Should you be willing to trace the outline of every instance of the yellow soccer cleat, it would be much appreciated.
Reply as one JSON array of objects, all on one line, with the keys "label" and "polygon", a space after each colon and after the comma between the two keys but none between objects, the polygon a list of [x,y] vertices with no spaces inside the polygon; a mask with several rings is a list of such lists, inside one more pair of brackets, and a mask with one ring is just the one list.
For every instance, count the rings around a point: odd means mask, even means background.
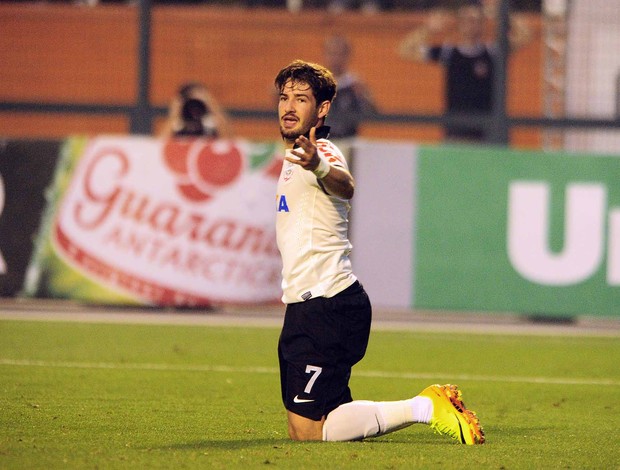
[{"label": "yellow soccer cleat", "polygon": [[437,433],[449,436],[461,443],[469,445],[482,444],[485,442],[484,432],[476,415],[473,411],[467,409],[461,399],[461,392],[456,385],[449,384],[443,385],[434,384],[428,387],[421,392],[418,396],[422,396],[430,398],[433,404],[433,413],[430,422],[431,428]]}]

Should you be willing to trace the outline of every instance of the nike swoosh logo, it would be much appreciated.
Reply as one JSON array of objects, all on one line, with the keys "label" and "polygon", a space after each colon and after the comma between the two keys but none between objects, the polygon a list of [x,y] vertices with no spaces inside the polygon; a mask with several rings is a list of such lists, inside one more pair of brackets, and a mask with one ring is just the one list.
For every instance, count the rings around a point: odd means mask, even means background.
[{"label": "nike swoosh logo", "polygon": [[460,442],[463,444],[467,443],[466,442],[462,427],[460,421],[456,415],[454,415],[456,420],[459,427],[460,437]]},{"label": "nike swoosh logo", "polygon": [[296,395],[293,400],[295,404],[296,403],[305,403],[314,402],[315,400],[306,399],[302,399],[297,396],[299,395]]}]

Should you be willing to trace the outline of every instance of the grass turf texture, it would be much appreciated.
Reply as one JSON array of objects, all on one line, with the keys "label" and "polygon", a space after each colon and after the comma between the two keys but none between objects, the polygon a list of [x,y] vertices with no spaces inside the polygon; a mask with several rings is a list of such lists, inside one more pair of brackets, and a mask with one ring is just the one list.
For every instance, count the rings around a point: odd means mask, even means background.
[{"label": "grass turf texture", "polygon": [[487,435],[487,445],[474,447],[459,445],[419,424],[377,439],[350,443],[297,443],[287,440],[284,410],[280,403],[276,351],[278,331],[271,328],[234,328],[191,326],[127,325],[0,321],[0,468],[292,468],[359,468],[370,469],[415,468],[613,468],[620,462],[617,428],[620,411],[620,342],[618,338],[525,336],[396,332],[373,332],[367,357],[354,369],[352,383],[354,398],[391,401],[412,396],[431,383],[457,382],[463,391],[466,405],[477,411]]}]

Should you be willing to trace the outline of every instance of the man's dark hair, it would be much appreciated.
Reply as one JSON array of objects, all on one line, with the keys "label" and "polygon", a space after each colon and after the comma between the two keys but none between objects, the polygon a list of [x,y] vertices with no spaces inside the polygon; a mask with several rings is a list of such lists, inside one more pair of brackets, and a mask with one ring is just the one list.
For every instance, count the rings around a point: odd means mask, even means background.
[{"label": "man's dark hair", "polygon": [[304,82],[309,85],[315,97],[318,105],[324,101],[332,101],[336,94],[336,82],[331,72],[326,68],[320,65],[300,60],[295,60],[290,64],[279,72],[275,79],[275,87],[281,93],[285,84],[290,80],[293,82]]}]

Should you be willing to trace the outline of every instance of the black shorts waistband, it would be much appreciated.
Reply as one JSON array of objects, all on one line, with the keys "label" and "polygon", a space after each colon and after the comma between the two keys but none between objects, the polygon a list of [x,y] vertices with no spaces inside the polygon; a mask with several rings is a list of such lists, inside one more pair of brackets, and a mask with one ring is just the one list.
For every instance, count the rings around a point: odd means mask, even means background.
[{"label": "black shorts waistband", "polygon": [[357,292],[363,288],[361,284],[357,279],[353,284],[337,294],[336,295],[336,296],[343,295],[348,295],[353,294]]}]

